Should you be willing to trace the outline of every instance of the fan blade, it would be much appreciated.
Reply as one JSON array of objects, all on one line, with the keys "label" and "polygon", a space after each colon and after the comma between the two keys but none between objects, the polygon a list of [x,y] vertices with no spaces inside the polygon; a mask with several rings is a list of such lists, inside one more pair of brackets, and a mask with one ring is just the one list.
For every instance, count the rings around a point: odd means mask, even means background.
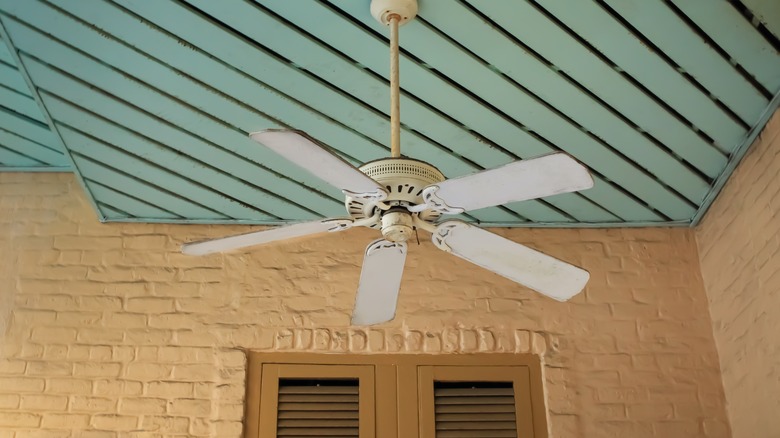
[{"label": "fan blade", "polygon": [[189,255],[201,255],[232,250],[257,245],[316,234],[331,231],[341,231],[352,227],[353,219],[329,219],[317,221],[307,222],[277,227],[272,229],[198,242],[183,244],[182,253]]},{"label": "fan blade", "polygon": [[429,206],[442,212],[456,214],[472,210],[514,202],[532,199],[591,188],[594,182],[586,168],[567,154],[557,153],[532,159],[517,161],[495,168],[456,178],[446,180],[424,188],[423,197]]},{"label": "fan blade", "polygon": [[432,240],[437,247],[552,298],[564,302],[583,290],[589,279],[589,273],[584,270],[479,228],[460,221],[446,221],[438,226]]},{"label": "fan blade", "polygon": [[392,320],[395,316],[397,300],[401,282],[407,250],[406,243],[395,243],[380,239],[368,245],[365,255],[352,318],[352,325],[372,325]]},{"label": "fan blade", "polygon": [[251,138],[328,183],[354,197],[384,199],[386,193],[383,187],[349,163],[323,146],[319,145],[316,141],[301,131],[269,129],[250,134]]}]

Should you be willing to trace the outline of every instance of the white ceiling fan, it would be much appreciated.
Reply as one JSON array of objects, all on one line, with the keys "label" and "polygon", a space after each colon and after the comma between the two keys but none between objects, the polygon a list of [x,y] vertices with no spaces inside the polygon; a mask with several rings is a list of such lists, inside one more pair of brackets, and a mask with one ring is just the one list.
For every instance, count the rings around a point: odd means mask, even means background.
[{"label": "white ceiling fan", "polygon": [[447,180],[436,167],[421,161],[400,157],[400,120],[398,60],[398,27],[416,16],[417,0],[372,0],[371,13],[381,23],[390,27],[391,57],[391,157],[370,162],[356,168],[302,132],[289,130],[265,130],[251,134],[251,138],[344,192],[349,218],[330,219],[294,224],[267,230],[182,245],[184,254],[200,255],[231,250],[326,232],[336,232],[359,226],[380,229],[383,237],[370,243],[366,250],[352,318],[353,325],[371,325],[394,319],[407,248],[406,242],[418,228],[429,232],[436,247],[560,301],[568,300],[583,289],[590,276],[586,271],[467,223],[456,220],[437,222],[442,214],[457,214],[471,210],[592,188],[593,181],[587,169],[568,155],[559,153],[513,162],[503,166]]}]

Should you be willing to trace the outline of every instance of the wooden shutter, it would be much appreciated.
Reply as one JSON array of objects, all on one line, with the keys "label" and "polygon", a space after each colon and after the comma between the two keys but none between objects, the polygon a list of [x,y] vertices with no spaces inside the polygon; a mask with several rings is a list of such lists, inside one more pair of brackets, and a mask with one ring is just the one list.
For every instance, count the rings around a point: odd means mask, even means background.
[{"label": "wooden shutter", "polygon": [[512,382],[447,382],[435,381],[434,386],[434,406],[435,412],[434,419],[437,438],[487,437],[494,438],[518,438],[517,430],[514,391]]},{"label": "wooden shutter", "polygon": [[541,363],[538,357],[528,354],[483,354],[433,355],[411,354],[353,354],[279,353],[250,352],[247,373],[245,433],[246,438],[304,437],[397,438],[497,437],[546,438],[547,432]]},{"label": "wooden shutter", "polygon": [[279,382],[276,436],[280,438],[284,437],[295,438],[316,436],[346,438],[359,438],[359,383],[357,379],[340,380],[281,379]]},{"label": "wooden shutter", "polygon": [[291,364],[262,364],[259,400],[259,416],[247,430],[246,436],[258,436],[262,438],[308,438],[315,437],[344,438],[375,438],[375,388],[373,367],[365,365],[313,365]]},{"label": "wooden shutter", "polygon": [[[528,367],[520,366],[505,367],[461,366],[420,366],[418,370],[419,378],[420,438],[532,438],[536,436],[544,436],[544,421],[534,421],[534,417],[544,413],[532,411],[532,403],[530,389],[530,375]],[[535,431],[540,431],[539,435],[535,435]]]}]

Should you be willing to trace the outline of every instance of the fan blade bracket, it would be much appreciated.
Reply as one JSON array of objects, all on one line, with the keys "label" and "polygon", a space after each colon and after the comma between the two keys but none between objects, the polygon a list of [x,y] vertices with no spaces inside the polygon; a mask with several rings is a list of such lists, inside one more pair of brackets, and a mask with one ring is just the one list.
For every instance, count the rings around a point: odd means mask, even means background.
[{"label": "fan blade bracket", "polygon": [[324,224],[329,224],[333,226],[327,229],[327,232],[336,232],[343,231],[356,225],[355,221],[348,219],[330,219],[321,221]]},{"label": "fan blade bracket", "polygon": [[447,221],[438,225],[435,229],[432,235],[432,241],[437,248],[445,252],[452,253],[452,249],[446,242],[447,237],[452,234],[453,231],[459,228],[466,228],[470,227],[466,223],[458,221]]},{"label": "fan blade bracket", "polygon": [[378,189],[375,191],[358,193],[344,189],[342,189],[342,193],[347,197],[359,200],[368,203],[378,203],[384,200],[388,197],[387,191],[383,189]]},{"label": "fan blade bracket", "polygon": [[428,208],[439,211],[444,214],[460,214],[466,211],[464,208],[451,206],[446,203],[446,201],[441,198],[436,194],[440,187],[436,185],[431,185],[424,189],[422,195],[424,201]]},{"label": "fan blade bracket", "polygon": [[380,239],[371,243],[366,249],[365,254],[367,256],[371,256],[378,252],[390,250],[396,250],[402,254],[406,255],[407,248],[406,244],[402,242],[392,242],[382,239]]}]

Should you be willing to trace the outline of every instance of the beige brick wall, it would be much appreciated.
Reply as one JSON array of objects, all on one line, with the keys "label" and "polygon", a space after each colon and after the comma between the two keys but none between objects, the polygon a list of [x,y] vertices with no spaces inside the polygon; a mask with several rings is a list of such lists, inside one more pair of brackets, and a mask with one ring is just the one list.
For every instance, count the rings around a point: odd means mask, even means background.
[{"label": "beige brick wall", "polygon": [[410,249],[396,321],[370,329],[347,326],[364,247],[375,235],[363,229],[228,256],[186,257],[177,252],[182,241],[245,231],[241,227],[98,224],[71,175],[0,174],[0,254],[4,261],[0,279],[0,294],[10,316],[0,358],[0,437],[59,436],[99,437],[213,436],[237,437],[241,428],[245,348],[292,351],[461,353],[468,352],[535,352],[543,356],[551,431],[554,437],[729,437],[720,376],[692,230],[684,229],[590,230],[498,230],[504,235],[590,269],[592,279],[585,293],[566,303],[555,302],[441,252],[427,242]]},{"label": "beige brick wall", "polygon": [[728,183],[697,231],[703,277],[710,303],[714,334],[719,353],[724,387],[728,403],[728,411],[734,437],[780,437],[780,329],[780,197],[780,113],[776,113]]}]

